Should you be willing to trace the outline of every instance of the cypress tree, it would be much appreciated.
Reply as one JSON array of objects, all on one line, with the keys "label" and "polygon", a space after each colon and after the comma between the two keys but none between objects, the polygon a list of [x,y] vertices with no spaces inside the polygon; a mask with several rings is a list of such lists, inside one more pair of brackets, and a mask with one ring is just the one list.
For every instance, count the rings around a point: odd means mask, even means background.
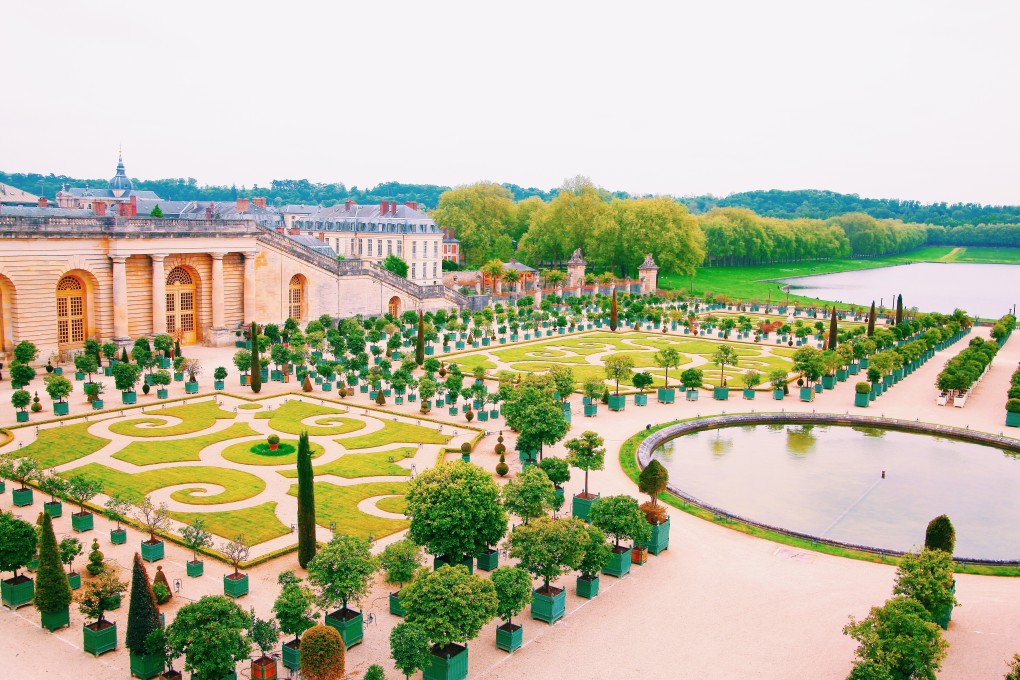
[{"label": "cypress tree", "polygon": [[152,632],[161,628],[160,616],[155,596],[150,584],[147,572],[139,554],[135,552],[132,579],[125,645],[132,654],[142,656],[147,654],[146,639]]},{"label": "cypress tree", "polygon": [[316,553],[314,491],[314,476],[312,468],[310,446],[307,432],[303,432],[299,437],[297,455],[298,491],[298,557],[300,566],[305,569]]},{"label": "cypress tree", "polygon": [[897,298],[896,313],[896,324],[899,325],[903,320],[903,303],[902,294],[899,294]]},{"label": "cypress tree", "polygon": [[875,307],[875,303],[873,300],[871,307],[868,320],[867,333],[867,337],[872,337],[874,333],[875,321],[876,308]]},{"label": "cypress tree", "polygon": [[611,331],[615,332],[618,326],[618,313],[616,293],[614,289],[611,304],[610,317],[610,321],[609,323]]},{"label": "cypress tree", "polygon": [[34,606],[43,614],[58,613],[67,609],[72,601],[72,594],[68,579],[63,569],[50,515],[42,512],[42,521],[40,529],[39,554],[39,566],[36,577]]},{"label": "cypress tree", "polygon": [[829,333],[828,342],[828,349],[835,349],[838,342],[837,315],[838,314],[835,305],[832,309]]},{"label": "cypress tree", "polygon": [[261,376],[261,364],[259,355],[258,340],[258,329],[254,320],[251,324],[251,329],[250,333],[252,346],[251,353],[251,365],[250,374],[251,372],[250,385],[253,393],[258,394],[261,390],[262,383]]},{"label": "cypress tree", "polygon": [[424,328],[423,313],[419,309],[418,320],[417,337],[416,341],[415,358],[416,364],[419,366],[423,365],[424,361]]}]

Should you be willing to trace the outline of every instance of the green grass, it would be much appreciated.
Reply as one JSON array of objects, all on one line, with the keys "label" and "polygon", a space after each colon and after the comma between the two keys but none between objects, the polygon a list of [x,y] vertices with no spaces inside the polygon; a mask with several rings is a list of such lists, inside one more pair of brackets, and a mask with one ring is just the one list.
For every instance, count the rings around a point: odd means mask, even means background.
[{"label": "green grass", "polygon": [[91,463],[61,474],[66,477],[80,474],[103,483],[105,495],[119,494],[134,502],[139,502],[147,495],[159,489],[171,486],[194,484],[205,484],[223,487],[223,491],[205,495],[194,495],[203,491],[197,488],[186,488],[172,492],[171,497],[175,501],[196,505],[212,505],[240,501],[254,497],[265,489],[265,482],[255,475],[227,468],[204,466],[167,467],[135,473],[124,473],[96,463]]},{"label": "green grass", "polygon": [[962,248],[951,257],[943,261],[973,263],[991,263],[1020,264],[1020,248],[973,247]]},{"label": "green grass", "polygon": [[[264,438],[257,441],[249,441],[239,442],[228,447],[223,451],[222,456],[225,460],[240,464],[265,466],[296,465],[297,459],[297,440],[281,440],[281,446],[288,445],[294,449],[291,453],[273,456],[262,455],[252,451],[252,447],[265,442]],[[310,441],[311,455],[313,459],[322,455],[325,451],[323,446]]]},{"label": "green grass", "polygon": [[119,451],[113,454],[112,458],[140,466],[164,463],[185,462],[192,462],[200,460],[200,454],[203,449],[214,444],[236,438],[255,436],[260,435],[246,423],[235,423],[226,429],[201,436],[182,439],[136,442],[132,442]]},{"label": "green grass", "polygon": [[[417,450],[411,446],[385,451],[359,454],[349,453],[329,463],[312,467],[314,476],[333,475],[349,479],[378,476],[395,476],[406,477],[410,475],[410,470],[390,462],[391,457],[394,461],[414,457]],[[279,474],[287,478],[297,478],[297,469],[278,471]]]},{"label": "green grass", "polygon": [[376,506],[379,510],[399,514],[404,514],[407,506],[406,497],[400,496],[382,498],[376,502]]},{"label": "green grass", "polygon": [[85,422],[72,425],[57,426],[39,430],[35,441],[13,452],[19,457],[32,457],[44,468],[54,467],[75,461],[98,451],[108,444],[110,440],[89,434],[87,430],[92,423]]},{"label": "green grass", "polygon": [[[236,414],[221,409],[213,399],[189,404],[161,409],[157,414],[146,414],[146,417],[115,422],[110,425],[110,431],[121,435],[142,438],[173,436],[198,432],[211,426],[219,419],[234,419]],[[179,417],[183,421],[175,425],[163,425],[166,421],[159,416]],[[144,425],[153,427],[141,427]]]},{"label": "green grass", "polygon": [[[298,435],[305,431],[311,436],[325,436],[343,434],[363,429],[367,424],[360,419],[338,416],[346,411],[314,404],[295,399],[292,399],[275,409],[256,414],[256,419],[269,419],[269,424],[272,429],[287,434]],[[304,425],[302,421],[315,416],[333,416],[328,418],[322,417],[315,420],[313,425]]]},{"label": "green grass", "polygon": [[[358,510],[357,505],[364,499],[376,496],[391,495],[400,496],[402,500],[407,488],[407,482],[379,482],[342,487],[326,482],[315,482],[316,521],[320,526],[327,527],[334,523],[336,532],[367,539],[370,535],[376,539],[402,530],[409,526],[409,520],[395,520],[369,515]],[[289,494],[296,497],[297,489],[296,484],[291,487]],[[387,502],[387,508],[395,507],[395,501]]]},{"label": "green grass", "polygon": [[[579,385],[591,379],[600,380],[605,380],[605,372],[601,365],[577,365],[571,367],[576,385]],[[542,362],[520,362],[512,365],[512,369],[519,372],[527,373],[531,372],[536,373],[544,373],[549,371],[554,364]]]},{"label": "green grass", "polygon": [[450,365],[458,365],[464,373],[469,374],[476,368],[480,367],[485,370],[493,370],[497,368],[496,364],[488,359],[485,353],[478,353],[459,356],[449,362]]},{"label": "green grass", "polygon": [[453,437],[439,433],[434,429],[398,421],[383,420],[384,426],[382,430],[363,435],[334,440],[346,449],[351,450],[370,448],[397,443],[445,444]]},{"label": "green grass", "polygon": [[263,408],[263,404],[253,403],[244,403],[237,406],[238,409],[245,410],[257,410]]},{"label": "green grass", "polygon": [[227,540],[232,540],[242,533],[249,545],[256,545],[289,534],[291,529],[281,522],[275,513],[277,502],[268,502],[249,508],[219,512],[169,512],[172,518],[185,524],[189,524],[197,518],[205,520],[205,528],[213,534]]}]

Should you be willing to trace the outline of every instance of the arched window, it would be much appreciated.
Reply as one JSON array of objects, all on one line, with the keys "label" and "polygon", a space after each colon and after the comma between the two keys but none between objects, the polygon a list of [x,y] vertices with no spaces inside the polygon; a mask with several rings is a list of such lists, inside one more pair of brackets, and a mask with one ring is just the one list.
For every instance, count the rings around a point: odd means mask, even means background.
[{"label": "arched window", "polygon": [[194,344],[197,339],[195,313],[195,296],[196,288],[192,276],[186,268],[178,266],[172,269],[167,276],[166,285],[166,317],[167,333],[178,340],[183,344]]},{"label": "arched window", "polygon": [[304,318],[304,284],[301,275],[294,275],[289,282],[289,295],[288,316],[293,319],[299,321]]},{"label": "arched window", "polygon": [[395,296],[390,299],[388,306],[388,311],[394,318],[398,318],[401,312],[400,309],[400,301],[399,297]]},{"label": "arched window", "polygon": [[62,349],[81,345],[84,341],[87,332],[85,314],[85,287],[80,279],[74,276],[64,276],[59,280],[56,291],[58,347]]}]

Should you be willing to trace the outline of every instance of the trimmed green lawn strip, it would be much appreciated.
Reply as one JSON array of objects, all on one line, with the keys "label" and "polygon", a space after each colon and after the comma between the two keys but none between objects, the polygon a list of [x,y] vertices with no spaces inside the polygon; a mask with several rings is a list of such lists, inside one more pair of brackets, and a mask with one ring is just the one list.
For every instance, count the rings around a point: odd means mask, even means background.
[{"label": "trimmed green lawn strip", "polygon": [[246,423],[235,423],[226,429],[201,436],[184,439],[132,442],[121,450],[113,454],[112,458],[140,466],[165,463],[186,462],[194,462],[200,460],[200,452],[210,445],[236,438],[255,436],[260,435]]},{"label": "trimmed green lawn strip", "polygon": [[[281,522],[275,513],[277,502],[268,502],[253,507],[221,512],[170,512],[171,518],[188,525],[198,517],[204,520],[206,529],[215,535],[227,540],[232,540],[242,533],[249,545],[256,545],[289,534],[291,529]],[[216,550],[222,546],[214,546]]]},{"label": "trimmed green lawn strip", "polygon": [[237,409],[246,410],[257,410],[263,408],[263,404],[253,403],[245,403],[238,405]]},{"label": "trimmed green lawn strip", "polygon": [[[264,438],[259,440],[239,442],[228,447],[221,454],[224,459],[238,464],[266,466],[296,465],[297,459],[296,449],[298,440],[281,440],[281,444],[288,444],[296,448],[292,453],[278,456],[266,456],[251,451],[251,446],[265,442]],[[322,455],[325,451],[322,445],[310,442],[311,455],[313,459]]]},{"label": "trimmed green lawn strip", "polygon": [[61,474],[66,477],[81,474],[104,483],[103,493],[107,495],[119,494],[134,502],[140,502],[146,495],[164,487],[192,484],[205,484],[223,487],[223,491],[209,495],[192,495],[205,492],[197,488],[185,488],[172,493],[171,498],[176,501],[196,505],[213,505],[245,500],[256,496],[265,489],[265,482],[257,476],[233,469],[207,466],[189,466],[167,467],[135,473],[124,473],[96,463],[90,463]]},{"label": "trimmed green lawn strip", "polygon": [[[366,539],[371,535],[375,539],[406,529],[410,521],[389,519],[366,514],[357,509],[358,504],[364,499],[376,496],[396,495],[402,498],[407,489],[407,482],[379,482],[349,486],[339,486],[325,482],[315,482],[316,523],[327,528],[334,523],[336,532]],[[297,488],[296,484],[290,488],[289,495],[296,496]],[[391,502],[387,507],[395,507]]]},{"label": "trimmed green lawn strip", "polygon": [[[142,438],[174,436],[198,432],[211,426],[219,419],[233,419],[237,414],[221,409],[214,400],[206,400],[200,402],[161,409],[158,413],[147,413],[145,417],[126,420],[112,423],[109,428],[111,432],[121,435]],[[164,415],[179,418],[183,421],[175,425],[163,426],[164,420],[158,416]],[[152,425],[152,427],[139,427],[142,425]]]},{"label": "trimmed green lawn strip", "polygon": [[[279,432],[297,436],[306,430],[310,436],[326,436],[343,434],[363,429],[367,424],[359,419],[338,416],[346,411],[310,403],[295,399],[292,399],[275,409],[255,414],[257,419],[268,419],[270,427]],[[308,425],[301,424],[303,420],[316,416],[336,416],[332,418],[318,418],[320,424]]]},{"label": "trimmed green lawn strip", "polygon": [[407,506],[406,497],[400,496],[380,498],[374,505],[380,510],[397,514],[404,514]]},{"label": "trimmed green lawn strip", "polygon": [[351,450],[370,448],[397,443],[445,444],[451,440],[452,436],[439,433],[434,429],[422,426],[397,421],[383,420],[384,426],[382,430],[359,436],[334,440],[346,449]]},{"label": "trimmed green lawn strip", "polygon": [[[333,475],[349,479],[378,476],[397,476],[406,477],[410,475],[410,470],[390,462],[391,458],[395,461],[413,457],[418,449],[411,447],[406,447],[386,451],[356,454],[348,453],[331,462],[313,467],[314,476],[327,475]],[[297,478],[297,469],[278,471],[279,474],[287,478]]]},{"label": "trimmed green lawn strip", "polygon": [[111,441],[88,433],[88,427],[94,423],[85,422],[77,424],[52,427],[39,430],[36,439],[29,444],[15,451],[18,457],[32,457],[44,468],[54,467],[75,461],[98,451]]}]

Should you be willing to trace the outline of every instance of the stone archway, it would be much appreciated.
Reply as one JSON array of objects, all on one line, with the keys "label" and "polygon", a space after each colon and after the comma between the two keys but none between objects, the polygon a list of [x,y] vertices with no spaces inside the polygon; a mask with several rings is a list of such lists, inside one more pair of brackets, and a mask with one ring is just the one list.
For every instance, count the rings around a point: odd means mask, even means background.
[{"label": "stone archway", "polygon": [[89,332],[87,313],[87,291],[85,281],[80,277],[74,274],[67,274],[59,279],[56,287],[57,331],[57,342],[59,350],[63,350],[81,347]]},{"label": "stone archway", "polygon": [[197,343],[197,320],[198,308],[196,290],[196,278],[188,267],[177,265],[168,273],[166,281],[166,323],[167,333],[179,341],[181,345],[191,345]]},{"label": "stone archway", "polygon": [[288,317],[301,322],[307,315],[306,282],[304,275],[296,274],[291,277],[288,287],[288,300],[287,311]]},{"label": "stone archway", "polygon": [[388,307],[388,312],[395,318],[399,318],[401,311],[402,304],[399,296],[394,296],[389,300]]}]

